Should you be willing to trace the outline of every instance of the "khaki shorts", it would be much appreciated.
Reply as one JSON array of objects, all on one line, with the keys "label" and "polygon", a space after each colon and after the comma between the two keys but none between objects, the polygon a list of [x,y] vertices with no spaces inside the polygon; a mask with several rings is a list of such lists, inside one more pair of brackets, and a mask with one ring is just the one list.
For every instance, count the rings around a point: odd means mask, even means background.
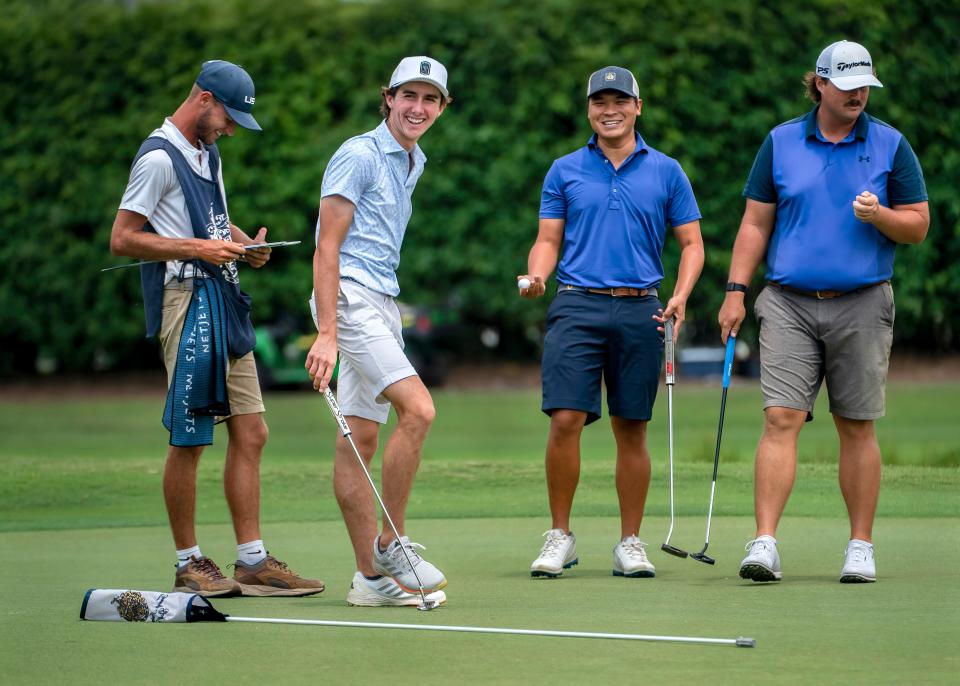
[{"label": "khaki shorts", "polygon": [[807,411],[809,421],[822,381],[826,380],[831,413],[848,419],[871,420],[885,415],[885,387],[891,349],[895,310],[892,286],[886,282],[859,292],[828,299],[822,299],[788,292],[768,284],[757,298],[755,310],[760,326],[761,387],[765,407],[782,407]]},{"label": "khaki shorts", "polygon": [[[163,351],[169,386],[173,379],[183,326],[193,293],[193,282],[191,278],[179,283],[172,282],[165,287],[164,294],[160,340]],[[260,413],[265,411],[261,395],[253,351],[238,359],[230,358],[227,373],[227,389],[231,412],[231,416]],[[216,421],[223,421],[227,417],[219,417]]]},{"label": "khaki shorts", "polygon": [[[348,279],[341,279],[337,304],[337,341],[340,363],[337,381],[337,401],[344,415],[359,417],[380,423],[386,423],[391,405],[382,394],[387,387],[403,379],[418,374],[403,351],[402,320],[396,303],[392,297],[376,292]],[[312,297],[310,302],[314,323],[316,318],[315,302]]]}]

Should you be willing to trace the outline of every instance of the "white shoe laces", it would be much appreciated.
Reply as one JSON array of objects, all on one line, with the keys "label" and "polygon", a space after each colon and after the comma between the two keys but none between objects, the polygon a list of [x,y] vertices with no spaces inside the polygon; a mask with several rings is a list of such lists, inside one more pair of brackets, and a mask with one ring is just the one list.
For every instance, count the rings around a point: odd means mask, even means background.
[{"label": "white shoe laces", "polygon": [[540,557],[545,557],[559,554],[567,536],[560,534],[553,533],[557,530],[547,530],[543,535],[547,537],[546,541],[543,546],[540,553]]},{"label": "white shoe laces", "polygon": [[411,541],[405,537],[400,540],[400,545],[394,546],[394,550],[391,553],[391,558],[394,563],[403,569],[409,568],[410,566],[407,561],[407,556],[404,555],[403,548],[406,548],[408,555],[413,566],[418,565],[422,559],[420,555],[416,552],[416,549],[426,550],[425,546]]},{"label": "white shoe laces", "polygon": [[775,549],[775,545],[770,543],[768,540],[758,538],[747,542],[745,546],[745,551],[752,553],[756,550],[756,552],[765,551],[771,551]]},{"label": "white shoe laces", "polygon": [[626,557],[646,563],[648,560],[645,551],[645,543],[641,541],[635,536],[631,536],[621,541],[620,547]]},{"label": "white shoe laces", "polygon": [[869,556],[870,549],[864,545],[853,544],[849,546],[846,552],[847,561],[854,564],[861,564],[866,563]]}]

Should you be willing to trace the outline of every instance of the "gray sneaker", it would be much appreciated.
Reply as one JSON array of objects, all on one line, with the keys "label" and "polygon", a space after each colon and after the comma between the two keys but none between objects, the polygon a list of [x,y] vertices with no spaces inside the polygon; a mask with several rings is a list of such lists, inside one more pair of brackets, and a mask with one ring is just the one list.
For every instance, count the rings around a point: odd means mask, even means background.
[{"label": "gray sneaker", "polygon": [[741,563],[739,574],[741,578],[759,582],[774,581],[780,581],[781,575],[780,560],[776,545],[776,540],[772,536],[764,535],[748,542],[745,548],[748,554]]},{"label": "gray sneaker", "polygon": [[[406,535],[399,539],[395,539],[384,552],[380,552],[379,537],[374,540],[373,549],[373,568],[379,574],[392,577],[403,590],[409,593],[419,593],[418,576],[425,592],[443,589],[447,584],[445,577],[434,565],[426,561],[418,554],[417,549],[423,550],[426,548],[419,543],[411,542]],[[416,568],[416,575],[412,569]]]},{"label": "gray sneaker", "polygon": [[873,544],[853,538],[848,544],[845,554],[845,563],[841,572],[840,583],[871,583],[876,581],[876,574]]}]

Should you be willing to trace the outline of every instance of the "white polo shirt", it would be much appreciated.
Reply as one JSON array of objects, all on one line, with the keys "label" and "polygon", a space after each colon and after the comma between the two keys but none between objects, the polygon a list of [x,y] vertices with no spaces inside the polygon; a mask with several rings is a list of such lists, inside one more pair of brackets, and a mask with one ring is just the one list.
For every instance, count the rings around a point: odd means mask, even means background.
[{"label": "white polo shirt", "polygon": [[[119,209],[131,211],[145,216],[159,235],[168,238],[193,238],[194,234],[186,202],[170,157],[164,150],[154,150],[142,156],[133,166]],[[201,141],[199,149],[192,146],[170,119],[166,118],[162,126],[151,133],[150,137],[161,137],[171,142],[183,155],[191,170],[208,180],[212,179],[208,151]],[[182,261],[169,261],[167,265],[166,283],[176,278],[182,266]],[[223,184],[221,163],[218,173],[218,181],[226,209],[226,197]],[[193,276],[193,266],[187,265],[184,276],[188,278]]]}]

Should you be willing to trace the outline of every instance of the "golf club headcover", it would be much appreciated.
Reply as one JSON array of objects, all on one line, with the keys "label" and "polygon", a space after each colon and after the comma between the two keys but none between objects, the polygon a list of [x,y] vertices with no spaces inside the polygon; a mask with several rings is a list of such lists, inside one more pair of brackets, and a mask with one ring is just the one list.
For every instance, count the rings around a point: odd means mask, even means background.
[{"label": "golf club headcover", "polygon": [[214,609],[208,600],[196,594],[174,592],[170,593],[117,589],[90,589],[85,594],[79,617],[84,620],[141,622],[175,622],[226,621],[226,616]]}]

